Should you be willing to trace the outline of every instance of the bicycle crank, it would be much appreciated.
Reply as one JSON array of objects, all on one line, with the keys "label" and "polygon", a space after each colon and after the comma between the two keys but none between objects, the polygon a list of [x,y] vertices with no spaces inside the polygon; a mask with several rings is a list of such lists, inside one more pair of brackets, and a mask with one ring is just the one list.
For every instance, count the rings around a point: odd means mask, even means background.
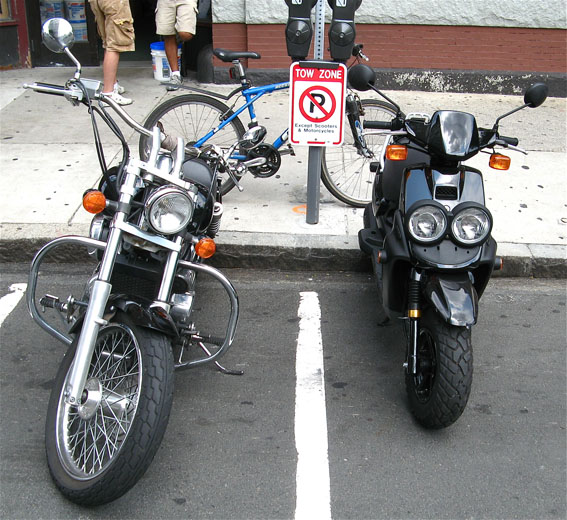
[{"label": "bicycle crank", "polygon": [[256,177],[263,178],[267,178],[273,176],[279,169],[281,165],[281,157],[279,151],[269,144],[260,144],[248,152],[247,161],[259,158],[264,158],[265,162],[258,166],[249,167],[249,171]]}]

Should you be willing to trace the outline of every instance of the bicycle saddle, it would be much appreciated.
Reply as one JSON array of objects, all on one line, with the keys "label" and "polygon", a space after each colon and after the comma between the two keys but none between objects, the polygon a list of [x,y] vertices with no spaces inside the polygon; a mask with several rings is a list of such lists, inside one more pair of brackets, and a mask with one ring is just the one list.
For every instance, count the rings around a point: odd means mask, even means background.
[{"label": "bicycle saddle", "polygon": [[260,59],[261,55],[255,52],[247,51],[232,51],[219,48],[213,49],[213,54],[223,62],[231,62],[236,59],[245,58]]}]

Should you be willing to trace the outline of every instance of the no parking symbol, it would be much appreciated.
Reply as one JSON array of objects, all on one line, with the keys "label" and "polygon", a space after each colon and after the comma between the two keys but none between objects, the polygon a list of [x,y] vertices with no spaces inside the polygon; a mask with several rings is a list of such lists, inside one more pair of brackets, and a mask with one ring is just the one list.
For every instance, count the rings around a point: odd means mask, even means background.
[{"label": "no parking symbol", "polygon": [[290,69],[291,86],[290,99],[290,140],[292,144],[322,146],[337,146],[342,144],[343,136],[344,96],[345,98],[347,70],[345,65],[333,62],[297,62],[293,63]]},{"label": "no parking symbol", "polygon": [[333,94],[328,88],[320,86],[312,86],[307,89],[301,94],[299,102],[299,109],[302,115],[309,121],[317,123],[321,123],[330,119],[335,112],[336,106],[336,100]]}]

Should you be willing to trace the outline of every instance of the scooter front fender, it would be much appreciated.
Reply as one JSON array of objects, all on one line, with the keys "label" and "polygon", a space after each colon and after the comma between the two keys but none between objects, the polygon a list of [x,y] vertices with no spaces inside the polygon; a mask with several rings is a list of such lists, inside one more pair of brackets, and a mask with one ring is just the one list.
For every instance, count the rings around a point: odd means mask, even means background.
[{"label": "scooter front fender", "polygon": [[425,285],[425,296],[447,322],[456,326],[470,326],[476,324],[478,313],[478,296],[468,272],[463,272],[459,273],[437,273],[429,275]]}]

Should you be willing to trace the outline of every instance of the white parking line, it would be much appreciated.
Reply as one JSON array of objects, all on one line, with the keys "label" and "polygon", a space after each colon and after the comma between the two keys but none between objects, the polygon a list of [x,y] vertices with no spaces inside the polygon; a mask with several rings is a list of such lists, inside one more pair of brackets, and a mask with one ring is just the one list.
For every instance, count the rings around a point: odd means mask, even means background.
[{"label": "white parking line", "polygon": [[296,480],[296,504],[295,519],[323,520],[331,518],[327,425],[324,382],[323,350],[320,321],[321,315],[318,296],[316,292],[301,292],[298,313],[300,320],[296,359],[295,439],[298,456]]},{"label": "white parking line", "polygon": [[11,312],[17,305],[24,294],[27,284],[23,283],[19,283],[11,285],[9,289],[11,292],[0,298],[0,327],[4,321]]}]

